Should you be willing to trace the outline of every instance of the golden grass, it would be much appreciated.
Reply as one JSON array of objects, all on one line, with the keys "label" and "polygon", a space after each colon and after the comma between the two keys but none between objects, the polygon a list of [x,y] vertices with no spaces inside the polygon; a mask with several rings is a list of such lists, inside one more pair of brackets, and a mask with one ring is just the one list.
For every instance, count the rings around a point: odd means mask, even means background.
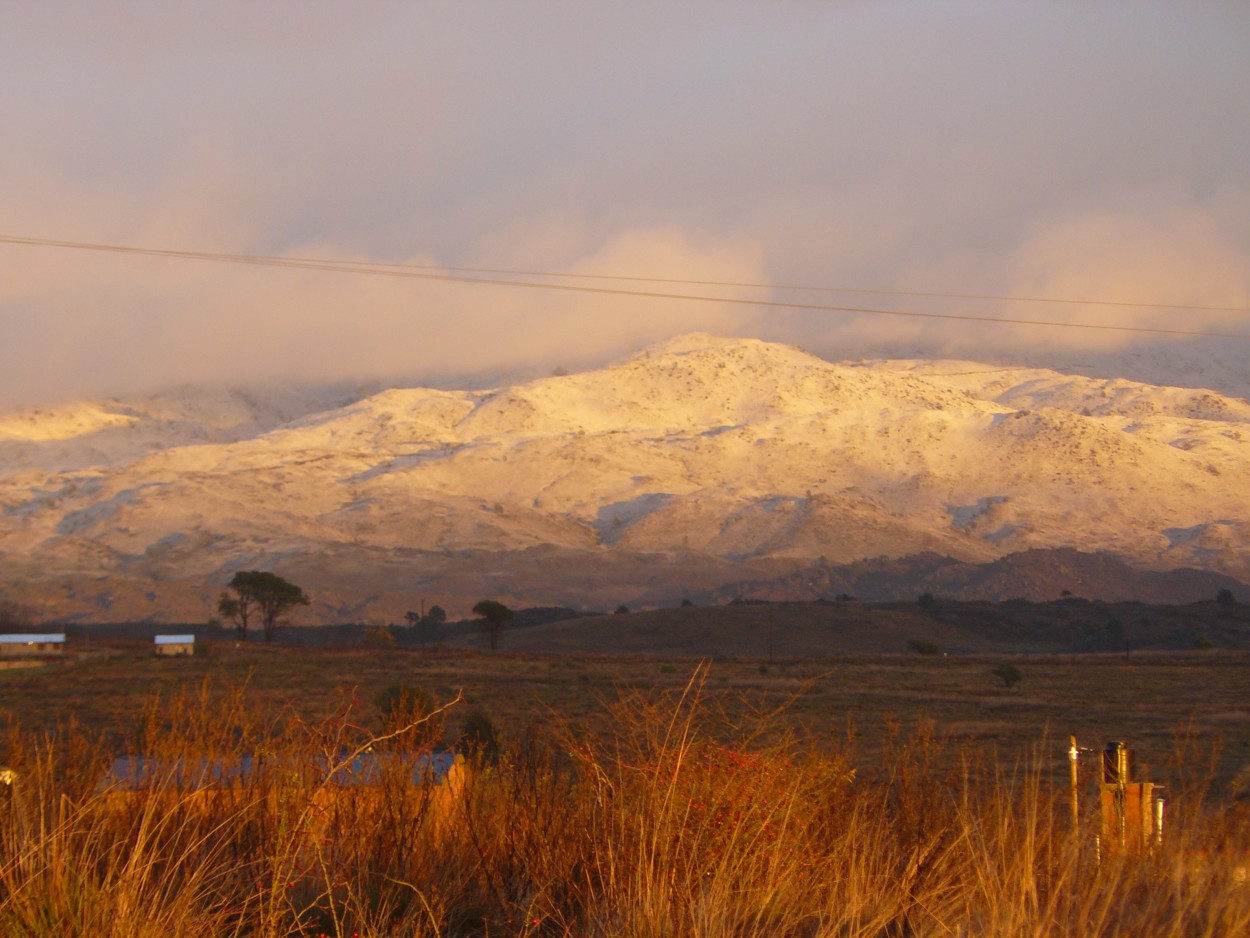
[{"label": "golden grass", "polygon": [[[1246,830],[1227,809],[1194,801],[1157,851],[1138,855],[1092,850],[1097,818],[1081,817],[1074,833],[1066,788],[1056,788],[1038,759],[1004,765],[971,747],[955,752],[931,734],[900,731],[888,739],[871,779],[861,772],[853,738],[819,746],[776,727],[780,714],[716,706],[701,666],[687,685],[665,692],[625,692],[608,708],[606,733],[560,724],[513,741],[496,764],[478,762],[452,787],[423,782],[400,760],[368,787],[337,787],[334,773],[358,754],[394,741],[355,725],[349,703],[338,716],[311,723],[291,713],[258,724],[245,689],[184,694],[151,705],[130,750],[159,768],[144,787],[100,787],[113,753],[100,737],[72,724],[42,735],[10,730],[2,749],[18,781],[0,792],[0,933],[9,936],[504,936],[901,938],[905,936],[1225,936],[1250,934],[1250,889],[1236,874],[1247,846]],[[186,766],[235,764],[259,754],[263,766],[210,787],[187,782]]]}]

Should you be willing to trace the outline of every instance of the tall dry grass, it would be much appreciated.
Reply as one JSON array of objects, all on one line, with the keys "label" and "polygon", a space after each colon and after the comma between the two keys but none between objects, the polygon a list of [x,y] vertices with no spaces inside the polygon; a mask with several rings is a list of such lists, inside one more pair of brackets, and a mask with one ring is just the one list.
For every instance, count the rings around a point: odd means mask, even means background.
[{"label": "tall dry grass", "polygon": [[[613,707],[617,731],[601,739],[558,728],[514,742],[494,764],[480,762],[449,783],[414,777],[414,754],[386,749],[411,726],[382,735],[355,724],[351,712],[315,727],[287,717],[260,725],[250,716],[245,690],[220,697],[204,691],[153,704],[126,748],[148,759],[141,785],[106,781],[114,753],[106,742],[73,725],[43,736],[9,729],[2,756],[18,780],[0,791],[0,934],[7,936],[600,936],[799,936],[853,938],[900,936],[1229,936],[1250,934],[1250,887],[1237,872],[1247,835],[1219,805],[1191,811],[1158,850],[1138,855],[1092,849],[1097,818],[1070,818],[1066,790],[1053,790],[1042,762],[1005,767],[982,755],[953,752],[930,734],[897,739],[869,781],[849,740],[839,751],[773,735],[767,713],[746,724],[729,722],[704,706],[702,668],[681,694],[666,698],[624,694]],[[343,771],[365,751],[391,753],[369,785],[340,785]]]}]

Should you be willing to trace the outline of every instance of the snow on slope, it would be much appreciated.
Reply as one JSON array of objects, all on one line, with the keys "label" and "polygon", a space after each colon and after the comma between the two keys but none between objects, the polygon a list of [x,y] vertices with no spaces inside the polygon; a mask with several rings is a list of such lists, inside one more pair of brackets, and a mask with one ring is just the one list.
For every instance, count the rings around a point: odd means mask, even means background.
[{"label": "snow on slope", "polygon": [[235,396],[156,400],[143,408],[110,402],[0,420],[0,558],[9,576],[50,571],[219,580],[242,565],[281,565],[283,558],[329,551],[400,557],[411,551],[526,550],[548,545],[588,556],[611,552],[697,552],[727,559],[824,557],[831,562],[925,550],[976,561],[1034,547],[1106,549],[1153,568],[1196,564],[1246,578],[1250,568],[1250,403],[1211,392],[956,361],[826,362],[794,348],[756,341],[686,335],[602,370],[477,391],[392,389],[357,399],[341,391],[331,407],[315,410],[304,397],[251,405]]},{"label": "snow on slope", "polygon": [[39,469],[58,471],[114,465],[140,458],[160,449],[203,442],[230,442],[246,439],[303,416],[341,406],[370,392],[361,386],[334,385],[319,387],[270,386],[259,389],[186,388],[133,398],[71,403],[0,414],[0,471]]}]

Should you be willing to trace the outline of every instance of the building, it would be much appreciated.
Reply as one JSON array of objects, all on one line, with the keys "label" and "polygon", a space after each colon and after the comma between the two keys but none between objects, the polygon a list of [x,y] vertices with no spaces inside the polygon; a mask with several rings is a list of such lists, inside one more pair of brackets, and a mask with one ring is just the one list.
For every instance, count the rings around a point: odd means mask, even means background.
[{"label": "building", "polygon": [[147,793],[177,792],[181,803],[211,803],[225,799],[233,812],[243,799],[265,800],[276,814],[279,805],[304,804],[303,823],[313,835],[330,837],[342,825],[356,823],[363,814],[378,812],[393,820],[396,800],[406,790],[417,795],[408,806],[426,817],[431,835],[442,836],[454,831],[457,819],[456,805],[468,790],[470,769],[463,756],[449,750],[415,753],[344,753],[337,762],[323,754],[269,754],[264,757],[241,753],[226,759],[170,759],[129,756],[116,757],[95,791],[105,806],[126,809]]},{"label": "building", "polygon": [[154,640],[155,653],[159,656],[169,656],[190,655],[194,653],[195,636],[191,634],[184,635],[155,635]]},{"label": "building", "polygon": [[66,633],[16,633],[0,635],[0,656],[9,658],[40,657],[63,654],[66,640]]}]

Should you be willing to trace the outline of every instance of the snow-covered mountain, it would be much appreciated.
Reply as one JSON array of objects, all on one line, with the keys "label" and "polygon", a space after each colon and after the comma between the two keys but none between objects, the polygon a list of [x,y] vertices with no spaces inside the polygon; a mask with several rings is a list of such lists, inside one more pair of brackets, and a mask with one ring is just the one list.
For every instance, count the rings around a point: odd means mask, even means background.
[{"label": "snow-covered mountain", "polygon": [[327,598],[314,616],[397,619],[421,597],[455,610],[489,594],[507,601],[598,605],[674,601],[694,590],[791,571],[820,557],[830,564],[925,551],[976,562],[1048,546],[1110,552],[1145,568],[1199,567],[1250,580],[1250,401],[1210,391],[959,361],[880,360],[832,363],[785,345],[696,335],[670,340],[609,368],[485,390],[291,391],[263,396],[178,394],[0,415],[0,578],[25,601],[54,612],[104,619],[141,616],[203,620],[221,584],[238,568],[271,567]]}]

